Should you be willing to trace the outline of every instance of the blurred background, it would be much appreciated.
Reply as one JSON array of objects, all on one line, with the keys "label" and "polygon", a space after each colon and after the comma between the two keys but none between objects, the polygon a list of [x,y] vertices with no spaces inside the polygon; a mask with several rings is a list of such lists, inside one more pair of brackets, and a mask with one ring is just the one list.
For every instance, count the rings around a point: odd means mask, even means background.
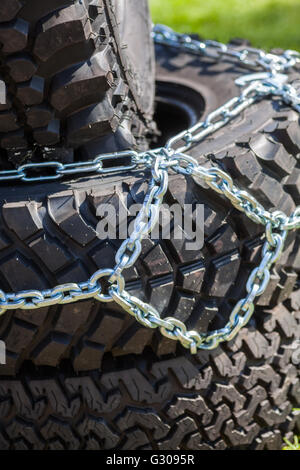
[{"label": "blurred background", "polygon": [[300,50],[300,0],[201,0],[150,0],[154,23],[163,23],[175,29],[179,32],[198,33],[201,37],[226,42],[233,38],[244,38],[250,40],[253,46],[268,49],[280,47],[279,48]]}]

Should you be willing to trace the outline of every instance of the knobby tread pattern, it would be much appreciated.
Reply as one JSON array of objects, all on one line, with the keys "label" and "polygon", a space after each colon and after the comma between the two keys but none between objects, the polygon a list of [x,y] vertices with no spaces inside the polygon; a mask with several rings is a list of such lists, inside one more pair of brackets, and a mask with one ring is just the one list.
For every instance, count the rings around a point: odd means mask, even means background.
[{"label": "knobby tread pattern", "polygon": [[142,357],[132,355],[116,360],[106,357],[103,371],[77,375],[52,371],[45,374],[37,369],[32,374],[11,379],[2,379],[0,383],[0,443],[1,449],[58,449],[181,450],[219,450],[230,449],[279,450],[284,436],[290,437],[294,431],[300,430],[300,414],[291,409],[300,401],[299,368],[295,353],[299,338],[300,311],[293,310],[293,298],[270,311],[263,308],[256,314],[253,325],[244,329],[235,341],[217,350],[192,357],[188,353],[159,359],[149,351]]},{"label": "knobby tread pattern", "polygon": [[[143,328],[114,304],[103,305],[91,300],[75,304],[41,309],[37,311],[11,311],[0,317],[0,336],[7,344],[7,365],[0,367],[0,412],[1,416],[0,445],[4,448],[168,449],[280,449],[283,435],[290,436],[297,428],[299,417],[291,409],[299,406],[299,358],[296,354],[300,336],[299,267],[299,235],[291,233],[282,257],[272,274],[269,287],[257,303],[255,316],[234,340],[210,352],[201,351],[193,358],[178,344],[161,336],[159,332]],[[25,198],[22,189],[0,193],[0,281],[5,291],[49,287],[60,283],[85,280],[98,268],[112,268],[120,240],[98,240],[97,227],[104,217],[97,212],[100,204],[113,204],[123,218],[120,208],[142,202],[150,175],[142,172],[99,180],[77,181],[29,188]],[[203,331],[222,327],[227,320],[232,307],[245,293],[246,280],[253,267],[258,265],[264,237],[263,229],[232,208],[226,199],[187,178],[171,175],[166,203],[205,204],[205,242],[202,250],[186,250],[186,242],[179,240],[144,240],[141,258],[134,267],[125,272],[128,289],[157,308],[163,317],[172,315],[186,322],[188,328]],[[238,186],[249,190],[267,207],[292,212],[299,197],[299,124],[297,115],[279,101],[264,100],[247,111],[238,119],[191,151],[206,166],[218,165],[232,174]],[[158,47],[158,80],[168,80],[171,74],[181,84],[187,75],[194,89],[200,81],[203,94],[207,86],[215,101],[207,99],[207,112],[237,93],[233,79],[242,72],[223,63],[215,65]]]},{"label": "knobby tread pattern", "polygon": [[[141,257],[134,267],[125,272],[128,290],[154,306],[162,316],[173,316],[187,323],[188,328],[205,331],[223,326],[233,306],[245,293],[245,283],[252,269],[259,264],[261,247],[264,242],[263,228],[233,209],[229,202],[215,193],[180,176],[171,176],[166,203],[192,204],[205,204],[205,243],[201,250],[187,250],[185,240],[145,240]],[[97,268],[112,268],[120,240],[100,240],[97,234],[104,215],[97,212],[100,204],[112,204],[122,220],[121,208],[142,202],[147,188],[148,174],[131,176],[122,182],[117,178],[100,183],[91,179],[88,190],[70,182],[66,188],[56,184],[50,185],[47,197],[42,187],[28,196],[28,200],[18,194],[9,197],[5,191],[0,209],[0,270],[1,284],[5,290],[42,289],[72,281],[76,282],[85,281]],[[114,304],[100,304],[92,299],[81,303],[41,309],[38,313],[25,311],[8,312],[0,318],[0,333],[7,346],[7,365],[0,368],[0,375],[12,375],[18,372],[24,361],[30,360],[37,366],[46,365],[56,367],[65,360],[69,360],[76,371],[98,369],[105,353],[110,352],[116,357],[132,354],[142,354],[147,346],[157,355],[173,354],[181,348],[176,343],[161,336],[159,332],[143,328]],[[217,164],[231,173],[238,184],[249,189],[264,205],[291,212],[295,206],[292,193],[299,194],[298,180],[292,180],[299,167],[295,112],[277,103],[275,111],[270,102],[262,102],[246,113],[242,120],[229,124],[227,130],[220,130],[214,137],[216,152],[213,162],[205,146],[211,146],[210,142],[201,145],[202,160],[205,165]],[[290,233],[285,251],[271,277],[269,287],[257,301],[258,307],[272,307],[285,301],[299,285],[299,235]],[[254,133],[251,116],[263,116],[264,122]],[[227,133],[235,135],[240,134],[227,151]],[[275,161],[282,163],[271,174],[269,163]],[[288,175],[280,183],[279,168]],[[211,88],[219,76],[217,71],[215,80],[210,80]],[[284,165],[284,158],[292,163]],[[224,84],[233,83],[232,77]],[[247,146],[240,143],[248,141]]]},{"label": "knobby tread pattern", "polygon": [[[2,1],[0,9],[0,76],[6,84],[7,92],[7,104],[0,107],[0,143],[2,166],[7,168],[7,158],[13,166],[35,158],[38,149],[48,146],[53,147],[48,159],[63,159],[65,155],[60,149],[69,148],[71,152],[76,150],[78,158],[84,158],[84,145],[96,140],[105,144],[101,138],[111,136],[119,127],[127,144],[120,147],[129,148],[132,144],[137,147],[146,145],[145,135],[150,132],[153,106],[150,97],[145,110],[139,107],[132,92],[136,87],[137,74],[132,73],[131,78],[126,75],[126,69],[130,64],[119,60],[119,49],[125,45],[117,32],[119,25],[110,26],[109,11],[115,8],[115,1],[108,4],[106,0],[46,0],[42,2],[36,0]],[[143,58],[148,58],[147,67],[152,63],[150,47]],[[149,81],[152,74],[149,69]]]}]

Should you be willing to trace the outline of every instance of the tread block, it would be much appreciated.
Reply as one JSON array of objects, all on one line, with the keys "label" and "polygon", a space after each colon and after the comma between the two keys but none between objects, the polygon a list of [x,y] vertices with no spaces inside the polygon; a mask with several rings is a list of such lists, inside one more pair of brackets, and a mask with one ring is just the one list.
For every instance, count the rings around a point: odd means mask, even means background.
[{"label": "tread block", "polygon": [[238,352],[231,357],[229,357],[225,352],[221,352],[215,355],[212,359],[218,371],[220,376],[233,377],[238,377],[244,369],[247,360],[245,354],[242,352]]},{"label": "tread block", "polygon": [[194,262],[198,260],[202,260],[203,259],[203,255],[201,251],[199,250],[195,250],[187,249],[187,244],[191,245],[191,241],[188,240],[183,238],[184,239],[175,239],[171,237],[171,239],[167,241],[170,245],[173,252],[176,253],[176,258],[178,258],[179,262],[182,263]]},{"label": "tread block", "polygon": [[182,397],[176,397],[172,404],[168,406],[167,415],[174,419],[186,414],[187,411],[190,411],[196,414],[200,418],[201,416],[201,423],[205,426],[211,423],[214,414],[208,407],[205,401],[201,396],[197,396],[189,398],[184,396]]},{"label": "tread block", "polygon": [[174,300],[175,307],[172,315],[176,318],[183,322],[186,322],[190,316],[195,306],[195,300],[194,296],[188,295],[184,293],[178,292],[177,291]]},{"label": "tread block", "polygon": [[42,30],[35,40],[34,53],[40,60],[44,62],[50,59],[55,54],[61,50],[66,49],[70,46],[86,42],[90,39],[92,32],[90,23],[86,18],[86,10],[84,5],[76,3],[75,5],[65,8],[54,14],[43,22],[40,29]]},{"label": "tread block", "polygon": [[59,228],[75,241],[82,246],[85,246],[96,238],[96,232],[86,223],[77,210],[74,196],[72,192],[68,192],[67,194],[58,196],[50,196],[48,199],[48,205],[49,215]]},{"label": "tread block", "polygon": [[72,109],[79,109],[100,101],[113,82],[113,76],[110,71],[104,50],[92,57],[90,61],[75,65],[62,72],[55,77],[52,82],[52,88],[50,101],[53,107],[60,113],[70,113]]},{"label": "tread block", "polygon": [[292,174],[287,177],[284,181],[284,188],[293,198],[297,206],[298,205],[300,204],[300,169],[296,168],[295,168]]},{"label": "tread block", "polygon": [[281,199],[284,194],[282,188],[281,184],[271,177],[265,174],[260,174],[253,182],[251,186],[253,193],[257,193],[260,197],[260,201],[264,204],[273,207],[278,207]]},{"label": "tread block", "polygon": [[60,313],[56,321],[55,326],[55,330],[67,334],[73,334],[77,331],[79,327],[85,324],[89,317],[93,303],[92,301],[83,301],[79,304],[67,304],[62,306]]},{"label": "tread block", "polygon": [[42,401],[38,401],[35,403],[33,403],[26,392],[24,387],[20,381],[1,381],[0,388],[1,400],[5,397],[11,397],[12,400],[18,414],[24,418],[33,420],[38,419],[43,415],[45,408],[45,403]]},{"label": "tread block", "polygon": [[42,103],[44,96],[44,92],[45,80],[41,77],[35,76],[29,81],[18,85],[17,90],[16,96],[23,104],[28,106],[35,105]]},{"label": "tread block", "polygon": [[122,103],[128,95],[129,88],[127,84],[122,80],[120,80],[118,84],[114,90],[113,95],[112,102],[114,107],[118,105],[116,104]]},{"label": "tread block", "polygon": [[[96,436],[99,440],[98,447],[97,445],[96,449],[101,450],[115,449],[120,439],[118,435],[110,429],[106,423],[102,418],[90,416],[86,416],[78,426],[78,430],[83,437],[86,442],[89,436]],[[101,441],[101,445],[99,444]]]},{"label": "tread block", "polygon": [[37,203],[32,201],[32,202],[5,203],[2,208],[2,212],[5,222],[11,231],[12,230],[22,241],[32,236],[38,232],[42,229],[42,222],[39,215],[38,210],[39,207]]},{"label": "tread block", "polygon": [[118,427],[121,431],[126,431],[137,426],[140,426],[144,429],[148,429],[153,431],[153,435],[154,439],[162,439],[168,434],[170,430],[170,426],[163,422],[161,418],[156,414],[148,410],[127,409],[125,413],[121,417],[117,419],[116,423]]},{"label": "tread block", "polygon": [[104,346],[98,344],[87,340],[82,340],[79,345],[74,348],[74,353],[73,366],[75,370],[95,370],[99,369],[104,352]]},{"label": "tread block", "polygon": [[298,329],[297,321],[296,317],[291,315],[287,316],[288,310],[282,305],[278,305],[273,309],[272,314],[266,324],[265,328],[267,331],[271,331],[278,327],[279,327],[281,332],[284,336],[284,338],[291,339],[293,338],[298,339],[300,332]]},{"label": "tread block", "polygon": [[0,22],[8,22],[14,19],[14,18],[19,11],[22,7],[22,3],[18,0],[1,0],[0,7]]},{"label": "tread block", "polygon": [[145,348],[145,344],[149,344],[153,335],[153,331],[143,328],[136,324],[132,324],[125,332],[116,342],[113,349],[115,355],[120,356],[130,354],[142,354]]},{"label": "tread block", "polygon": [[7,60],[6,65],[8,66],[10,75],[14,81],[18,83],[22,82],[26,82],[30,80],[34,75],[37,69],[37,66],[29,55],[22,53],[24,54],[19,54],[12,57]]},{"label": "tread block", "polygon": [[162,363],[158,362],[153,363],[151,369],[151,373],[155,376],[157,380],[161,380],[168,376],[169,370],[171,370],[177,378],[182,387],[186,389],[200,390],[208,388],[212,381],[213,373],[211,366],[208,366],[200,372],[195,365],[190,362],[185,356],[179,357],[181,358],[167,360]]},{"label": "tread block", "polygon": [[265,432],[255,439],[254,449],[257,450],[275,450],[282,449],[282,445],[283,445],[281,432],[278,430],[273,431],[275,432],[271,431]]},{"label": "tread block", "polygon": [[26,111],[26,116],[27,124],[34,129],[39,128],[44,128],[48,126],[50,122],[53,118],[54,113],[52,109],[46,105],[42,104],[42,105],[33,106],[29,108],[30,109]]},{"label": "tread block", "polygon": [[97,245],[96,249],[92,251],[91,256],[91,257],[97,266],[98,267],[104,269],[110,269],[110,260],[115,258],[116,252],[117,250],[110,243],[106,242],[105,242],[98,247]]},{"label": "tread block", "polygon": [[267,398],[267,392],[262,386],[258,385],[252,389],[247,392],[248,398],[249,396],[249,401],[247,409],[241,411],[236,414],[236,418],[239,425],[245,428],[253,419],[254,414],[263,400]]},{"label": "tread block", "polygon": [[29,384],[29,388],[35,400],[38,400],[42,402],[44,406],[50,405],[53,412],[58,415],[68,418],[72,418],[78,414],[80,407],[80,399],[76,398],[69,400],[65,392],[56,380],[51,379],[49,380],[30,380]]},{"label": "tread block", "polygon": [[234,406],[234,411],[238,411],[242,410],[246,401],[246,398],[238,392],[238,391],[231,383],[230,385],[216,384],[216,388],[211,397],[212,403],[217,404],[224,400],[224,398]]},{"label": "tread block", "polygon": [[[153,404],[160,400],[165,393],[167,393],[165,387],[163,391],[159,390],[159,388],[151,384],[139,369],[132,369],[128,368],[127,370],[122,370],[117,373],[112,372],[103,374],[100,380],[100,385],[104,387],[107,391],[114,390],[120,391],[119,382],[122,382],[132,400],[139,402],[143,402],[147,404]],[[119,400],[123,398],[120,395]],[[136,384],[139,384],[138,389]],[[119,404],[118,400],[117,407]]]},{"label": "tread block", "polygon": [[26,3],[25,4],[19,14],[20,17],[25,19],[31,22],[35,22],[40,19],[52,12],[58,9],[69,5],[75,2],[72,0],[42,0],[44,1],[38,0],[23,0],[22,4]]},{"label": "tread block", "polygon": [[15,318],[12,323],[5,339],[6,346],[8,350],[15,353],[19,353],[23,351],[30,343],[35,335],[36,327],[32,325],[27,322],[21,321]]},{"label": "tread block", "polygon": [[74,434],[68,422],[63,421],[53,417],[50,417],[46,423],[43,426],[40,431],[45,440],[51,441],[49,446],[51,450],[60,449],[78,449],[80,445],[80,441],[78,439]]},{"label": "tread block", "polygon": [[277,304],[283,303],[285,300],[289,299],[292,293],[295,289],[295,287],[297,282],[298,276],[296,272],[290,272],[286,270],[282,269],[280,273],[280,285],[281,289],[277,299]]},{"label": "tread block", "polygon": [[107,96],[98,104],[89,107],[69,117],[67,121],[67,138],[69,145],[74,146],[84,145],[84,144],[96,139],[100,136],[112,131],[116,130],[118,123],[113,120],[115,112]]},{"label": "tread block", "polygon": [[145,264],[151,275],[158,276],[164,275],[169,273],[173,271],[172,267],[166,255],[163,250],[161,245],[157,244],[154,248],[149,251],[143,259],[143,263]]},{"label": "tread block", "polygon": [[111,343],[121,330],[124,324],[124,319],[118,317],[114,315],[109,312],[103,312],[103,308],[100,308],[99,314],[102,314],[100,318],[100,324],[96,325],[94,323],[91,327],[91,332],[89,335],[89,340],[101,344],[105,344],[108,348],[110,343]]},{"label": "tread block", "polygon": [[233,446],[237,447],[241,446],[246,445],[250,442],[253,442],[254,438],[258,435],[260,430],[260,426],[256,423],[252,423],[251,425],[245,427],[245,429],[241,430],[236,429],[236,425],[232,419],[227,421],[225,425],[224,433],[229,440]]},{"label": "tread block", "polygon": [[[120,390],[112,391],[110,390],[108,394],[106,393],[101,393],[99,389],[94,382],[90,376],[86,377],[82,377],[70,378],[65,379],[64,384],[68,392],[72,395],[81,396],[83,404],[89,408],[89,412],[93,411],[97,413],[107,413],[111,412],[115,410],[120,406],[121,400],[121,395]],[[109,389],[114,388],[116,384],[111,383]]]},{"label": "tread block", "polygon": [[290,402],[286,402],[282,404],[279,408],[274,407],[270,404],[269,400],[264,400],[261,404],[260,408],[261,408],[258,414],[259,418],[262,419],[266,426],[272,426],[280,424],[286,421],[287,416],[289,415],[292,409],[292,406]]},{"label": "tread block", "polygon": [[181,286],[186,290],[197,293],[201,292],[202,285],[204,278],[205,272],[205,268],[204,264],[200,261],[200,262],[193,263],[179,268],[178,275],[178,279],[180,287]]},{"label": "tread block", "polygon": [[69,266],[61,271],[57,274],[57,280],[59,284],[62,284],[70,282],[70,278],[73,282],[85,282],[88,278],[88,274],[85,268],[81,262],[82,261],[76,261],[70,266]]},{"label": "tread block", "polygon": [[236,234],[230,225],[226,224],[222,224],[212,237],[209,237],[206,241],[206,243],[211,250],[212,250],[214,254],[220,254],[225,252],[227,246],[231,248],[231,249],[238,248],[239,244],[239,241]]},{"label": "tread block", "polygon": [[72,259],[71,255],[57,243],[52,239],[50,239],[47,235],[43,234],[42,236],[36,239],[29,244],[30,247],[43,262],[51,272],[55,272],[60,269],[67,265]]},{"label": "tread block", "polygon": [[33,135],[35,140],[38,144],[43,146],[46,145],[53,145],[57,144],[60,140],[60,120],[56,119],[52,119],[48,124],[47,127],[45,127],[39,128],[34,130]]},{"label": "tread block", "polygon": [[2,234],[0,231],[0,250],[2,250],[8,247],[11,243],[11,242],[6,235],[2,232]]},{"label": "tread block", "polygon": [[5,112],[5,111],[0,112],[0,133],[5,133],[14,131],[18,129],[19,129],[18,119],[16,114],[13,110]]},{"label": "tread block", "polygon": [[26,259],[17,251],[7,258],[0,264],[0,271],[5,278],[12,289],[17,291],[21,290],[32,289],[43,289],[46,287],[44,282],[41,280],[41,275],[28,259]]},{"label": "tread block", "polygon": [[181,419],[177,421],[177,425],[173,434],[170,438],[157,443],[159,450],[180,450],[184,441],[186,440],[188,435],[197,430],[197,425],[194,419],[189,416],[186,416]]},{"label": "tread block", "polygon": [[5,149],[27,149],[28,147],[28,143],[23,129],[15,131],[11,132],[10,132],[4,135],[1,139],[1,146]]},{"label": "tread block", "polygon": [[223,426],[224,422],[225,422],[230,418],[231,414],[230,408],[225,404],[219,405],[221,406],[216,407],[214,411],[216,416],[214,421],[213,424],[204,429],[208,437],[211,441],[215,441],[220,436],[220,432]]},{"label": "tread block", "polygon": [[271,275],[269,284],[264,292],[258,299],[256,305],[265,306],[269,306],[273,305],[276,300],[276,297],[278,297],[278,293],[279,287],[278,285],[280,281],[280,277],[278,273],[279,272],[274,271]]},{"label": "tread block", "polygon": [[127,150],[133,148],[136,144],[136,142],[131,134],[126,131],[120,127],[112,134],[110,134],[94,141],[81,148],[81,151],[85,159],[92,160],[99,155],[99,150],[101,147],[101,153],[109,153],[118,152],[123,150]]},{"label": "tread block", "polygon": [[293,156],[286,151],[283,146],[271,140],[267,135],[263,134],[259,134],[256,136],[251,138],[250,143],[250,147],[255,154],[259,159],[263,160],[266,165],[282,177],[292,173],[294,166],[295,168],[296,161]]},{"label": "tread block", "polygon": [[168,306],[170,301],[174,286],[174,280],[172,275],[166,275],[149,281],[150,304],[155,307],[160,314]]},{"label": "tread block", "polygon": [[122,445],[121,450],[124,451],[129,451],[134,449],[143,450],[149,450],[149,439],[145,431],[142,430],[138,428],[133,429],[129,432],[131,433],[127,433],[126,438],[126,442]]},{"label": "tread block", "polygon": [[68,347],[71,339],[69,335],[53,332],[47,335],[31,353],[32,361],[37,365],[46,365],[50,366],[55,367],[59,364],[61,358]]},{"label": "tread block", "polygon": [[290,140],[296,148],[297,154],[300,150],[300,143],[299,132],[298,115],[297,118],[294,122],[290,123],[287,129],[287,133],[289,137]]},{"label": "tread block", "polygon": [[238,273],[241,261],[240,256],[238,251],[233,252],[233,253],[223,256],[217,258],[212,261],[212,265],[210,275],[206,277],[206,290],[208,294],[214,297],[225,297],[229,289],[231,288],[233,279],[237,278]]},{"label": "tread block", "polygon": [[29,24],[25,21],[19,18],[12,22],[0,24],[0,41],[3,45],[2,50],[4,54],[10,54],[24,50],[27,44],[29,31]]},{"label": "tread block", "polygon": [[38,436],[34,428],[33,424],[24,420],[14,419],[9,425],[6,430],[8,435],[13,443],[13,449],[18,450],[27,450],[31,449],[36,450],[42,450],[44,447],[44,443],[42,439]]},{"label": "tread block", "polygon": [[171,340],[167,338],[163,337],[158,337],[156,336],[154,341],[153,348],[155,352],[158,356],[163,356],[169,354],[176,354],[176,349],[177,345]]},{"label": "tread block", "polygon": [[253,366],[249,368],[249,375],[242,375],[240,380],[243,387],[247,390],[251,389],[258,382],[261,384],[268,385],[271,391],[274,392],[280,387],[281,381],[280,375],[276,373],[274,369],[270,365],[266,364],[259,367]]},{"label": "tread block", "polygon": [[274,345],[270,340],[270,338],[265,337],[265,333],[263,334],[258,330],[247,329],[242,329],[240,334],[233,340],[229,346],[229,348],[235,351],[242,347],[242,342],[244,342],[247,348],[249,356],[255,358],[255,359],[270,358],[274,356]]},{"label": "tread block", "polygon": [[39,313],[37,316],[35,310],[27,310],[19,309],[15,311],[15,317],[23,321],[28,322],[33,325],[35,325],[39,327],[44,324],[45,321],[49,312],[49,308],[48,307],[44,307],[40,309],[39,308]]}]

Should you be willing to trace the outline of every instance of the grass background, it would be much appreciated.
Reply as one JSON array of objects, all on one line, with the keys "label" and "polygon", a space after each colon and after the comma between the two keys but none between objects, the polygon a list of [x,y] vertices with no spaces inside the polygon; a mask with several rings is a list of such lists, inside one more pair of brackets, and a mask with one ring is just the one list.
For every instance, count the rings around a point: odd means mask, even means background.
[{"label": "grass background", "polygon": [[240,37],[249,39],[255,47],[261,47],[265,49],[279,48],[300,50],[300,0],[170,0],[150,0],[151,9],[154,22],[167,24],[180,32],[194,32],[207,39],[213,39],[227,43],[231,38]]}]

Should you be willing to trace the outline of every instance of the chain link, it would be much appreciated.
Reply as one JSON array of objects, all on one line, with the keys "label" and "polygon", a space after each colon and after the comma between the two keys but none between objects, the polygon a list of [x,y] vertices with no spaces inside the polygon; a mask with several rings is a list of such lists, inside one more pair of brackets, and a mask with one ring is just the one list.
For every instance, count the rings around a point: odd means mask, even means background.
[{"label": "chain link", "polygon": [[295,66],[300,61],[300,53],[292,50],[287,50],[281,55],[266,53],[259,49],[249,47],[239,50],[229,45],[226,45],[217,41],[201,41],[191,38],[191,36],[174,32],[171,28],[159,24],[154,26],[153,31],[153,37],[156,43],[171,47],[178,48],[197,55],[202,55],[212,59],[216,62],[226,58],[237,63],[243,67],[250,69],[268,71],[273,73],[284,72]]},{"label": "chain link", "polygon": [[[244,88],[239,96],[232,99],[216,110],[209,114],[205,121],[199,123],[170,139],[165,147],[151,151],[139,153],[132,151],[97,156],[93,161],[64,164],[58,162],[28,163],[15,170],[0,171],[0,182],[22,181],[27,182],[40,182],[59,179],[66,176],[90,173],[104,175],[133,170],[140,166],[151,168],[151,178],[147,194],[142,207],[135,220],[133,231],[128,239],[123,242],[116,254],[114,269],[101,269],[95,272],[87,282],[63,284],[47,290],[31,290],[7,294],[0,290],[0,315],[11,309],[33,309],[74,302],[89,298],[108,303],[114,301],[144,326],[150,328],[159,328],[162,335],[168,338],[177,340],[194,355],[200,349],[212,350],[222,342],[232,340],[253,316],[255,299],[263,294],[269,283],[272,267],[281,256],[288,231],[300,229],[300,206],[289,216],[279,211],[269,212],[249,193],[238,188],[229,174],[217,167],[206,168],[198,164],[197,160],[185,153],[197,142],[201,141],[225,125],[254,103],[268,96],[277,96],[300,113],[300,98],[295,88],[287,83],[288,77],[285,72],[296,65],[300,60],[300,54],[295,51],[285,51],[282,55],[268,54],[257,49],[250,48],[239,50],[215,41],[197,41],[186,35],[179,34],[164,26],[158,25],[153,29],[153,36],[156,42],[166,46],[179,48],[191,53],[203,55],[216,61],[226,58],[256,72],[236,79],[236,84]],[[188,331],[184,323],[172,317],[162,318],[154,307],[130,294],[125,288],[124,270],[133,266],[141,253],[143,239],[147,237],[156,225],[165,194],[168,188],[169,169],[178,174],[193,177],[197,184],[201,179],[212,189],[226,197],[236,209],[242,212],[254,222],[265,226],[265,242],[262,249],[262,258],[260,264],[251,272],[246,285],[246,296],[237,302],[233,308],[227,324],[221,329],[205,333]]]},{"label": "chain link", "polygon": [[[64,177],[72,175],[81,175],[87,173],[91,173],[101,175],[111,174],[133,170],[140,164],[141,155],[133,151],[123,151],[123,152],[101,155],[97,156],[94,160],[90,161],[77,162],[66,164],[58,162],[28,163],[21,166],[14,170],[0,171],[0,182],[10,181],[35,182],[43,182],[61,179]],[[47,174],[49,171],[53,173],[52,175]],[[115,164],[120,160],[120,165]]]}]

